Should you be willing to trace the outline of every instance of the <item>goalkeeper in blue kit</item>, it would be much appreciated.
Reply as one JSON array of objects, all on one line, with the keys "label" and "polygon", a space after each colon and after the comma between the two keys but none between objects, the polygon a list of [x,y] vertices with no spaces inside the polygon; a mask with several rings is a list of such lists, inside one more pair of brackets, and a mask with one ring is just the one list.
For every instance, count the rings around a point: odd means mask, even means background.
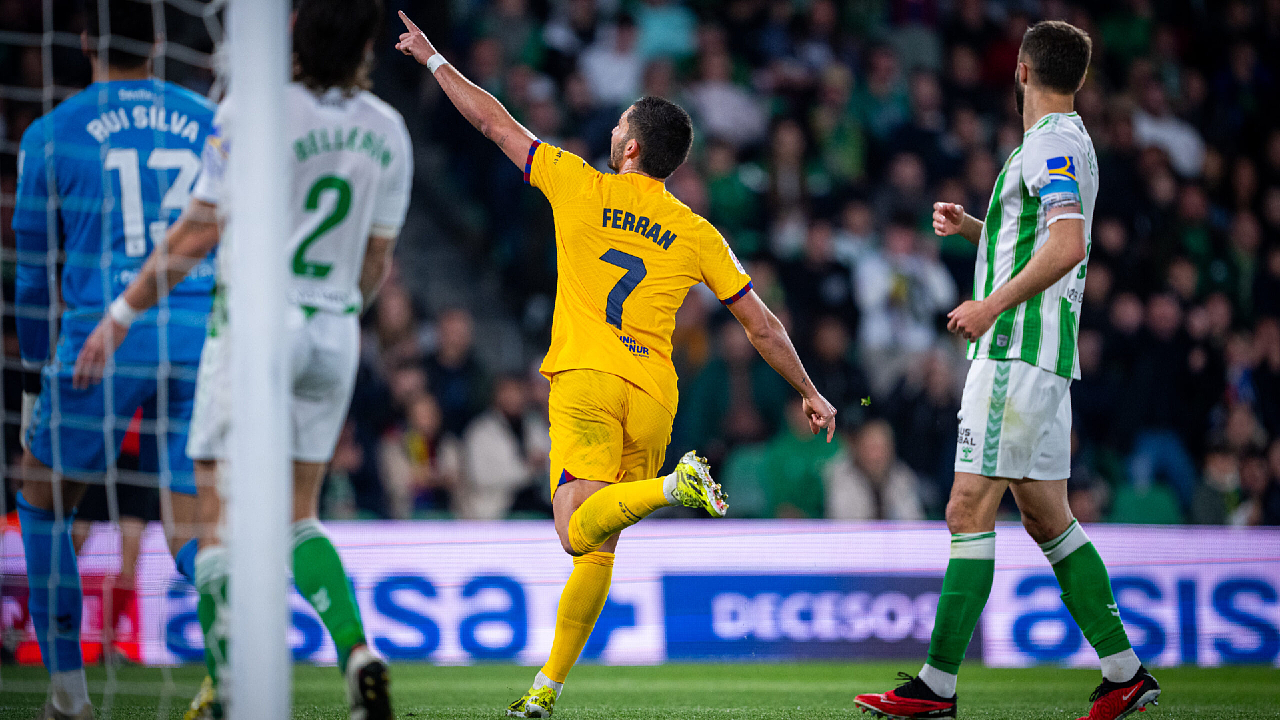
[{"label": "goalkeeper in blue kit", "polygon": [[[213,266],[209,258],[198,263],[168,299],[167,306],[138,318],[105,383],[82,387],[72,379],[73,367],[84,341],[185,207],[200,167],[200,152],[213,123],[214,105],[201,96],[152,77],[150,54],[136,54],[157,42],[150,3],[116,2],[102,17],[92,2],[82,46],[92,63],[94,83],[31,124],[21,139],[17,197],[13,223],[17,243],[16,308],[21,357],[31,379],[39,371],[39,383],[29,382],[23,397],[23,483],[17,502],[28,574],[30,612],[45,666],[51,673],[50,696],[41,718],[92,718],[81,653],[82,592],[71,535],[75,508],[89,483],[102,483],[137,409],[143,410],[140,475],[120,479],[169,490],[173,516],[164,518],[168,541],[181,574],[194,579],[196,501],[192,461],[185,454],[187,427],[193,407],[196,372],[213,291]],[[99,20],[109,21],[109,37],[97,38]],[[57,306],[63,307],[59,323],[51,318]]]}]

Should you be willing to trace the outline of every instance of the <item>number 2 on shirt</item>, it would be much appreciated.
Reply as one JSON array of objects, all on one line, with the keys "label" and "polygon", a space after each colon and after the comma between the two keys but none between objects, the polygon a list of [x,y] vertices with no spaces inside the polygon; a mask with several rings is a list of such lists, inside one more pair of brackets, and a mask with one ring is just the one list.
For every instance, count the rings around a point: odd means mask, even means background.
[{"label": "number 2 on shirt", "polygon": [[342,177],[327,175],[317,180],[310,189],[305,201],[305,210],[312,212],[318,210],[321,195],[326,191],[333,191],[337,193],[337,200],[332,210],[313,231],[306,236],[297,249],[292,259],[292,270],[295,275],[307,277],[325,278],[333,265],[306,261],[305,255],[310,246],[323,235],[342,222],[350,211],[352,199],[352,190],[350,184]]},{"label": "number 2 on shirt", "polygon": [[606,308],[606,321],[617,329],[622,330],[622,315],[624,302],[648,273],[642,258],[614,249],[610,249],[601,256],[601,260],[612,265],[622,268],[626,271],[611,290],[607,297]]}]

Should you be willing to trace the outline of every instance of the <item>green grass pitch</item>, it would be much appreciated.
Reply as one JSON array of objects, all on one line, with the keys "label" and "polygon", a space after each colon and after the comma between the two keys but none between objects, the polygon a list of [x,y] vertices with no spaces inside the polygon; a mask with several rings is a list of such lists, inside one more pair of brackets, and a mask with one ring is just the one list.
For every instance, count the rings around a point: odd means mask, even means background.
[{"label": "green grass pitch", "polygon": [[[583,666],[575,669],[554,717],[563,720],[638,720],[651,718],[705,720],[866,718],[851,707],[853,694],[890,689],[898,670],[914,669],[916,663],[699,664],[676,664],[654,667]],[[1098,681],[1097,671],[1044,667],[1025,669],[989,669],[974,665],[964,667],[960,688],[960,718],[978,720],[1074,720],[1087,712],[1087,697]],[[392,666],[392,686],[398,718],[502,718],[504,707],[526,689],[536,669],[502,665],[451,667],[410,664]],[[1280,670],[1268,667],[1235,667],[1211,669],[1180,668],[1156,670],[1164,691],[1159,705],[1138,716],[1146,720],[1280,718]],[[107,677],[103,668],[91,668],[88,677],[100,717],[122,720],[177,718],[202,677],[202,667],[188,666],[170,671],[170,711],[158,714],[160,690],[166,685],[165,675],[154,669],[124,668],[117,673],[118,688],[110,715],[102,712],[102,693]],[[296,666],[294,672],[294,718],[301,720],[346,720],[341,682],[336,669]],[[38,710],[45,676],[40,668],[0,668],[0,720],[30,720]],[[124,694],[146,688],[143,695]]]}]

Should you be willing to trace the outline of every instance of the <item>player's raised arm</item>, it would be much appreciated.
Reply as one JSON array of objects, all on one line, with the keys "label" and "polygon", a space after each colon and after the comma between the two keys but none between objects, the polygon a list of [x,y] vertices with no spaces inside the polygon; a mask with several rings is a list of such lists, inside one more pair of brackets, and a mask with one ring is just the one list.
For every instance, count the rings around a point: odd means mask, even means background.
[{"label": "player's raised arm", "polygon": [[805,370],[783,325],[753,290],[749,290],[744,296],[729,305],[729,309],[743,326],[751,343],[770,366],[782,376],[802,396],[804,409],[814,435],[826,428],[828,443],[834,438],[836,409],[819,393]]},{"label": "player's raised arm", "polygon": [[487,138],[495,142],[507,157],[519,168],[524,167],[535,136],[514,119],[501,103],[486,91],[468,80],[439,54],[425,35],[408,17],[404,12],[398,14],[408,31],[400,35],[396,48],[406,55],[411,56],[421,64],[426,65],[460,113]]},{"label": "player's raised arm", "polygon": [[98,325],[86,340],[77,358],[73,373],[73,385],[79,389],[100,382],[108,358],[122,344],[135,317],[158,303],[162,294],[166,294],[217,246],[219,239],[219,230],[216,219],[216,206],[193,197],[188,208],[167,233],[166,252],[152,252],[138,275],[125,290],[109,307]]}]

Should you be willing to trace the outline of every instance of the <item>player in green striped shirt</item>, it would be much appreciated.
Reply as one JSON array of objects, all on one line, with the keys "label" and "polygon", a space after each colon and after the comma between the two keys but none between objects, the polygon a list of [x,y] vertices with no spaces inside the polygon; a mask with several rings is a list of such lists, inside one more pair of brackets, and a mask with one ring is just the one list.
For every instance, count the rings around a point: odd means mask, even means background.
[{"label": "player in green striped shirt", "polygon": [[1063,601],[1100,658],[1104,680],[1094,693],[1088,720],[1117,720],[1156,700],[1161,688],[1138,660],[1127,638],[1104,564],[1067,504],[1067,480],[1070,474],[1071,381],[1079,376],[1076,341],[1099,173],[1092,141],[1072,106],[1089,64],[1092,43],[1086,33],[1066,23],[1050,20],[1031,27],[1024,36],[1015,75],[1016,96],[1026,131],[1021,146],[1010,155],[997,180],[985,221],[966,214],[958,204],[936,203],[933,226],[939,236],[960,234],[978,247],[973,298],[949,313],[949,329],[969,340],[970,369],[962,398],[954,483],[945,518],[951,531],[951,558],[945,575],[926,664],[918,676],[889,693],[859,695],[854,702],[863,709],[894,718],[955,718],[957,672],[993,584],[996,512],[1007,489],[1012,489],[1028,533],[1040,544],[1060,583]]}]

